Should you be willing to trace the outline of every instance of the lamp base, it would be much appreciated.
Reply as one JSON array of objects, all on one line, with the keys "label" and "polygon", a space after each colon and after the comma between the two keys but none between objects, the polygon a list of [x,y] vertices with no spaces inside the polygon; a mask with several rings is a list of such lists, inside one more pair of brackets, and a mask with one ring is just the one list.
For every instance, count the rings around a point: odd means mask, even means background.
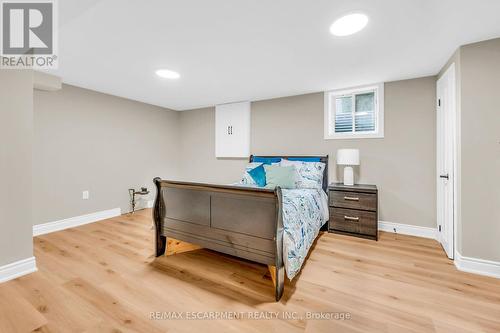
[{"label": "lamp base", "polygon": [[354,177],[353,168],[350,166],[346,166],[344,169],[344,185],[349,186],[355,185],[354,184]]}]

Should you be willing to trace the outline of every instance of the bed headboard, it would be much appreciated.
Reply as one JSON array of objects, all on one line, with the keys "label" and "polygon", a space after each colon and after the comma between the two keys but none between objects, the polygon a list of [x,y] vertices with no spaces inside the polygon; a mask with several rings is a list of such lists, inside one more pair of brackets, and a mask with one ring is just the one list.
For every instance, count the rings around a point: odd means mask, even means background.
[{"label": "bed headboard", "polygon": [[306,155],[302,156],[298,155],[290,156],[269,156],[259,155],[257,156],[251,155],[249,161],[253,163],[254,157],[271,158],[282,158],[286,159],[291,158],[319,158],[320,162],[325,163],[325,167],[323,175],[323,182],[322,187],[325,192],[328,193],[327,189],[329,184],[328,179],[328,159],[329,159],[328,155],[324,156],[318,156]]}]

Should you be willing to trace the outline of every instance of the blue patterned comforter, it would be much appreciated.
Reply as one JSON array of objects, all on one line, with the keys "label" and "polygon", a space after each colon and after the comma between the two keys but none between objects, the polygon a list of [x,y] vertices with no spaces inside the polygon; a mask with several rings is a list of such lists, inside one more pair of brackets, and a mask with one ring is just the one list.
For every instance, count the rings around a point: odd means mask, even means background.
[{"label": "blue patterned comforter", "polygon": [[[323,189],[301,188],[296,189],[281,189],[283,208],[283,260],[285,267],[286,274],[291,281],[299,272],[319,231],[328,219],[329,215],[328,208],[328,197]],[[237,186],[252,187],[259,187],[255,184],[237,182],[229,185]]]},{"label": "blue patterned comforter", "polygon": [[283,257],[286,273],[289,279],[293,279],[300,270],[310,248],[318,234],[320,229],[328,219],[328,199],[326,193],[321,189],[282,189],[282,196],[283,209],[282,213],[284,227],[283,246]]},{"label": "blue patterned comforter", "polygon": [[[328,198],[326,193],[321,189],[282,189],[283,219],[284,230],[283,243],[283,257],[286,274],[291,281],[299,272],[312,244],[317,236],[320,229],[329,218],[328,203]],[[256,187],[258,185],[235,183],[230,185],[249,187]]]}]

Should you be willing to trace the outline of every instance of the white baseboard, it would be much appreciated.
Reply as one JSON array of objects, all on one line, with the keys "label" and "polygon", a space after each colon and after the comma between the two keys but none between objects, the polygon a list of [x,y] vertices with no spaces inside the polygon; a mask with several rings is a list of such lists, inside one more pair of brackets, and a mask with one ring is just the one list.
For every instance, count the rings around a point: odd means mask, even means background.
[{"label": "white baseboard", "polygon": [[19,277],[37,271],[36,261],[35,257],[31,257],[26,259],[20,260],[0,267],[0,283],[2,283]]},{"label": "white baseboard", "polygon": [[378,221],[378,227],[380,231],[390,232],[394,233],[394,232],[402,234],[433,239],[436,239],[437,232],[436,228],[425,227],[396,223],[384,221]]},{"label": "white baseboard", "polygon": [[89,214],[73,217],[57,221],[40,224],[33,226],[33,236],[37,236],[78,226],[114,217],[121,215],[121,208],[115,208],[113,209],[107,210]]},{"label": "white baseboard", "polygon": [[500,278],[500,262],[498,262],[462,256],[460,253],[456,252],[455,257],[454,263],[457,269],[461,271],[477,274],[498,278]]}]

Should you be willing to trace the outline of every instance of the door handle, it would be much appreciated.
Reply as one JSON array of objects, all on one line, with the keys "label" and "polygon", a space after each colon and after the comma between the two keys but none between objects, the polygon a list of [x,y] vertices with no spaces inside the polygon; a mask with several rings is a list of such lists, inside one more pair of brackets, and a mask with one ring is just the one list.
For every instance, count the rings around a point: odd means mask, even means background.
[{"label": "door handle", "polygon": [[449,180],[449,175],[447,174],[445,175],[441,175],[438,177]]}]

